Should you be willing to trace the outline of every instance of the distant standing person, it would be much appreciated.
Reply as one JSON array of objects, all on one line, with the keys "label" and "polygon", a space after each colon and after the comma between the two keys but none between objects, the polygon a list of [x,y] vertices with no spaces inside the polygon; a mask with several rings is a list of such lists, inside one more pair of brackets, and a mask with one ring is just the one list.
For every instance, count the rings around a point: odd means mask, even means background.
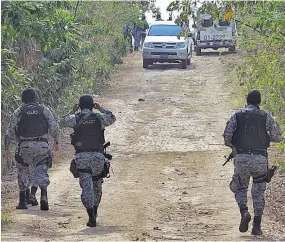
[{"label": "distant standing person", "polygon": [[156,16],[156,21],[163,21],[162,17],[161,19],[161,14],[159,12]]},{"label": "distant standing person", "polygon": [[145,15],[143,15],[142,19],[143,25],[143,29],[141,33],[141,44],[142,46],[146,37],[146,32],[148,28],[149,30],[149,25],[146,20]]},{"label": "distant standing person", "polygon": [[125,41],[126,39],[127,41],[130,46],[130,50],[131,52],[133,51],[132,40],[132,36],[130,24],[126,24],[123,28],[124,37]]},{"label": "distant standing person", "polygon": [[231,191],[235,194],[235,198],[240,210],[241,218],[239,229],[240,232],[246,232],[248,229],[248,225],[251,219],[251,217],[248,211],[247,200],[247,193],[250,177],[253,176],[253,183],[251,192],[253,201],[254,215],[252,234],[255,235],[262,235],[261,225],[261,221],[265,204],[264,193],[266,189],[266,184],[268,168],[268,156],[267,149],[271,142],[280,142],[282,138],[282,135],[280,127],[269,113],[260,109],[261,97],[260,91],[253,90],[248,93],[247,100],[247,108],[244,109],[235,113],[228,122],[224,132],[224,137],[225,145],[231,147],[235,156],[234,163],[234,174],[230,186]]},{"label": "distant standing person", "polygon": [[138,25],[140,24],[134,24],[133,31],[132,29],[132,34],[134,38],[134,51],[138,51],[139,49],[141,37],[142,29],[143,28]]}]

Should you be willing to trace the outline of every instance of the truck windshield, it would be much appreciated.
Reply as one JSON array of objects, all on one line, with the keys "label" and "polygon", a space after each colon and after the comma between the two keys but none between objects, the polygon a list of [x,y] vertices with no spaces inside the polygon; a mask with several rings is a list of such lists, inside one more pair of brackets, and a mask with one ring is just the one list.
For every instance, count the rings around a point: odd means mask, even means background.
[{"label": "truck windshield", "polygon": [[150,29],[148,35],[151,36],[176,36],[182,32],[183,31],[181,27],[177,25],[152,25]]}]

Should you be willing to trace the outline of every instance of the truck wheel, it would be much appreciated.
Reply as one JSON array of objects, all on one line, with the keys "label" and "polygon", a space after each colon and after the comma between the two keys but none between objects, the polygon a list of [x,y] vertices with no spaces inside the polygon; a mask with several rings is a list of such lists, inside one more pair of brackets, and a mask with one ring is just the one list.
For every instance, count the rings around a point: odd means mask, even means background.
[{"label": "truck wheel", "polygon": [[235,52],[236,48],[235,50],[235,46],[231,46],[233,47],[229,47],[229,52]]},{"label": "truck wheel", "polygon": [[201,48],[197,47],[196,48],[196,54],[197,56],[201,56]]},{"label": "truck wheel", "polygon": [[149,64],[148,60],[143,59],[143,68],[147,69]]},{"label": "truck wheel", "polygon": [[188,68],[187,67],[187,60],[182,60],[181,64],[181,68],[184,69]]}]

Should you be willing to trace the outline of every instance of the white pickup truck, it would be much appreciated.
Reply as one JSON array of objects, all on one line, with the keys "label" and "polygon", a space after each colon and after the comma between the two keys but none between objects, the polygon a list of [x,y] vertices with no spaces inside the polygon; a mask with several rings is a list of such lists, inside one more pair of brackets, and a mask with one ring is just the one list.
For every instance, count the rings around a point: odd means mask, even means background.
[{"label": "white pickup truck", "polygon": [[234,53],[236,43],[235,36],[236,32],[235,25],[232,20],[230,23],[226,21],[222,22],[217,20],[213,22],[211,15],[207,14],[203,14],[198,17],[197,26],[194,23],[192,27],[196,28],[195,29],[194,43],[194,47],[197,56],[201,56],[201,49],[205,49],[210,48],[216,50],[220,48],[227,48]]},{"label": "white pickup truck", "polygon": [[142,48],[143,68],[148,68],[148,66],[153,64],[157,62],[160,63],[165,63],[163,62],[172,63],[181,62],[181,68],[186,69],[188,64],[190,65],[192,54],[192,47],[193,43],[192,38],[192,33],[188,33],[187,37],[182,37],[178,38],[179,34],[183,32],[182,27],[178,25],[171,21],[157,21],[151,25]]}]

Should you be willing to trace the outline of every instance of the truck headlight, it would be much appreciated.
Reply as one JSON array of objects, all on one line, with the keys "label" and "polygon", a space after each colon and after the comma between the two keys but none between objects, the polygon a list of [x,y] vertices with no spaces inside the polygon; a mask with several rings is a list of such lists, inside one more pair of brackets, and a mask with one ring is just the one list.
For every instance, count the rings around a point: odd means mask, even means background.
[{"label": "truck headlight", "polygon": [[144,47],[151,48],[153,48],[153,44],[150,42],[145,42],[144,45]]},{"label": "truck headlight", "polygon": [[185,43],[177,43],[176,46],[176,48],[185,48]]}]

